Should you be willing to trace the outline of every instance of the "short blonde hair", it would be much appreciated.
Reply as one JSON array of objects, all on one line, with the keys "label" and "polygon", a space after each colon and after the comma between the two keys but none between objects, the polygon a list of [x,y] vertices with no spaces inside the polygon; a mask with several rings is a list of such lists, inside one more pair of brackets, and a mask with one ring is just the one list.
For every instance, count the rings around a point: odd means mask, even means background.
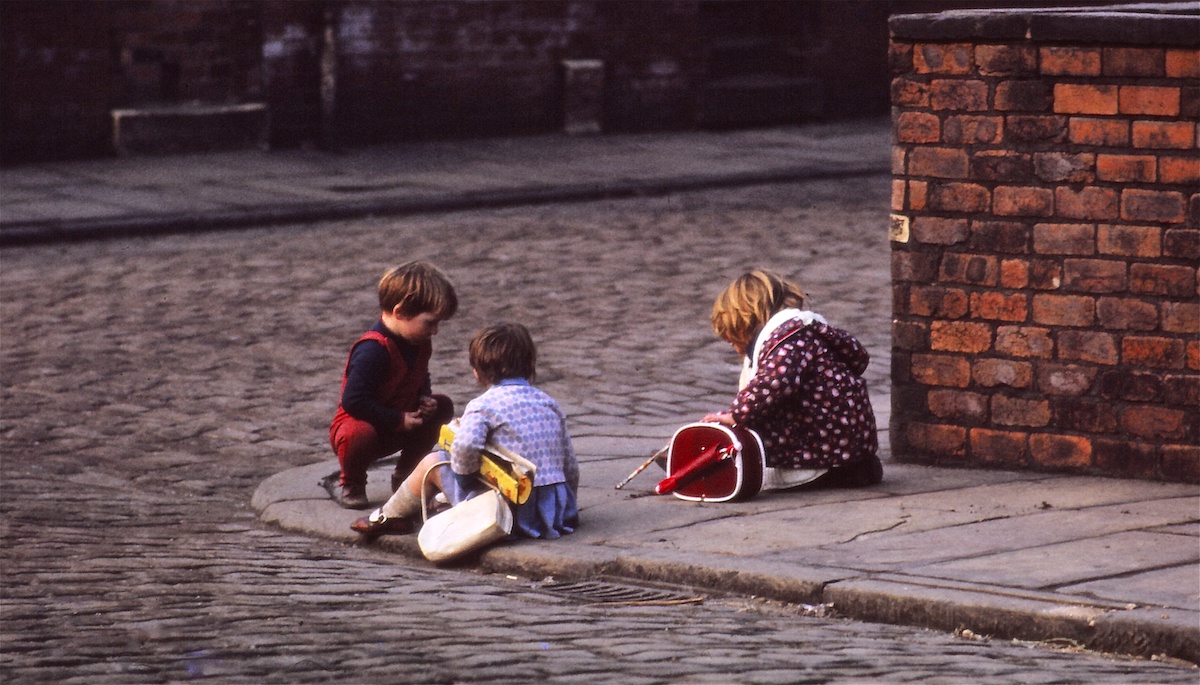
[{"label": "short blonde hair", "polygon": [[478,331],[473,337],[469,345],[469,363],[478,375],[481,382],[489,385],[511,378],[522,378],[532,381],[536,374],[536,347],[528,330],[524,325],[513,323],[502,323]]},{"label": "short blonde hair", "polygon": [[745,273],[736,279],[716,298],[711,315],[711,323],[717,335],[743,352],[749,348],[755,337],[772,315],[785,308],[804,307],[806,300],[803,291],[794,283],[771,271],[763,269],[755,269]]},{"label": "short blonde hair", "polygon": [[430,313],[444,320],[452,317],[457,312],[458,302],[455,288],[447,276],[431,263],[424,261],[412,261],[393,268],[384,274],[378,285],[378,294],[381,311],[392,312],[399,305],[401,317],[411,318],[423,313]]}]

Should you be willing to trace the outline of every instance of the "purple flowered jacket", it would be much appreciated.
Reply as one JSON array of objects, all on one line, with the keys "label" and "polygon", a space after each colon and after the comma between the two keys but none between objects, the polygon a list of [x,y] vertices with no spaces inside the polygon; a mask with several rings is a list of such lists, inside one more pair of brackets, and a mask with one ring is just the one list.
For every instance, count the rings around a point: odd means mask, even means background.
[{"label": "purple flowered jacket", "polygon": [[763,439],[766,466],[781,468],[825,468],[848,465],[878,453],[878,440],[875,420],[863,375],[870,358],[864,347],[851,334],[818,321],[806,325],[801,319],[791,319],[774,329],[761,347],[756,371],[737,395],[730,410],[736,424],[755,430]]}]

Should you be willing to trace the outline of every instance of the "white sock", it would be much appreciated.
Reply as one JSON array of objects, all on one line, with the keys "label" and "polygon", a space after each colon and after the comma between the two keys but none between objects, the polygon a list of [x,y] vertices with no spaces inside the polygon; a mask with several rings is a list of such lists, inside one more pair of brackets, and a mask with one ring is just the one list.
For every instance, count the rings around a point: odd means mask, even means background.
[{"label": "white sock", "polygon": [[384,504],[381,508],[382,513],[389,518],[398,518],[418,515],[421,510],[421,501],[417,496],[410,492],[408,488],[402,485]]}]

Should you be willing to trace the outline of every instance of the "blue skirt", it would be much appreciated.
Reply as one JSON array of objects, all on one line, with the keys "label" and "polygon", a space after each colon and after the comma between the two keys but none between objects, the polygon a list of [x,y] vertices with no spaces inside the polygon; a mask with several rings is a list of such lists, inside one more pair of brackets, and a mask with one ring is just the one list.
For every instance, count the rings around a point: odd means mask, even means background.
[{"label": "blue skirt", "polygon": [[579,516],[575,492],[565,483],[535,487],[527,501],[517,507],[513,533],[533,538],[554,539],[573,532],[578,525]]}]

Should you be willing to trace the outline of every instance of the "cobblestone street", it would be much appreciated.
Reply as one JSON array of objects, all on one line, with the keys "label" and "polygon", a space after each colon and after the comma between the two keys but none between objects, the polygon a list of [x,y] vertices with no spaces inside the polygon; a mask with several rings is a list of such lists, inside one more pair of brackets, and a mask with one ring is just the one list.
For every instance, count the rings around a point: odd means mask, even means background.
[{"label": "cobblestone street", "polygon": [[374,284],[384,269],[412,258],[432,259],[456,279],[462,308],[434,340],[434,387],[462,406],[479,391],[470,380],[465,345],[476,328],[503,318],[527,324],[539,346],[539,385],[562,402],[576,435],[613,425],[670,426],[721,407],[733,392],[737,359],[707,324],[713,296],[734,276],[753,264],[775,268],[799,280],[830,323],[853,332],[873,354],[868,376],[877,403],[887,403],[891,295],[886,225],[890,178],[883,175],[642,198],[133,240],[7,248],[0,266],[0,344],[4,498],[0,498],[0,541],[5,552],[0,600],[0,678],[7,682],[105,683],[209,682],[655,682],[1195,683],[1195,669],[1003,641],[971,640],[916,629],[802,616],[799,609],[734,597],[676,606],[590,605],[539,590],[531,580],[409,565],[375,551],[283,533],[260,525],[249,503],[255,488],[271,473],[332,458],[327,438],[346,351],[376,315]]}]

